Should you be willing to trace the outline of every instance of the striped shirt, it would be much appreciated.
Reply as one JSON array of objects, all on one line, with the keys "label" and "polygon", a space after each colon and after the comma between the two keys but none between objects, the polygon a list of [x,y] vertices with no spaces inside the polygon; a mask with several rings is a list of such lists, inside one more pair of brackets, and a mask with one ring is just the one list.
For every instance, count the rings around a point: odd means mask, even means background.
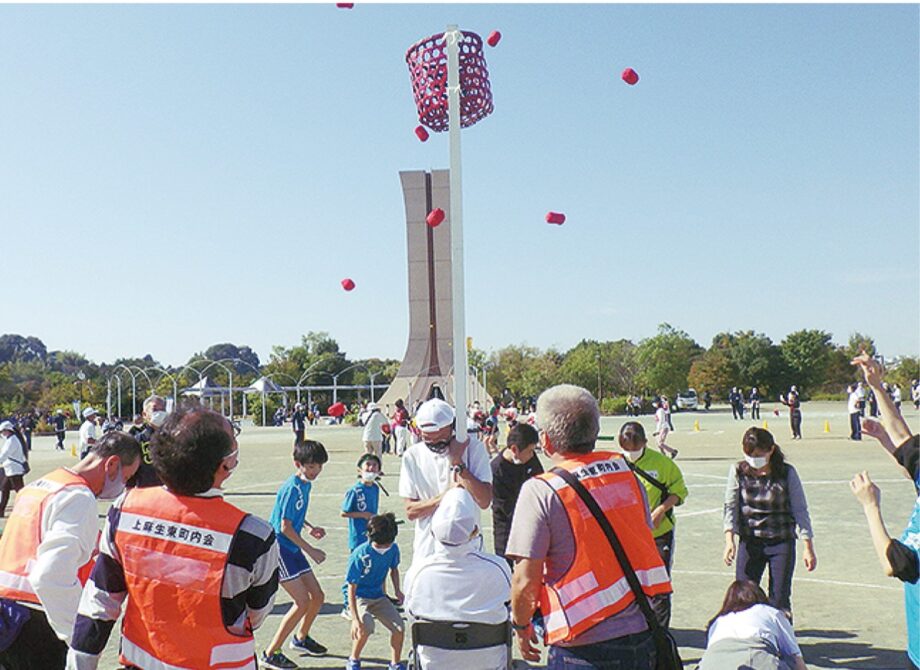
[{"label": "striped shirt", "polygon": [[[278,586],[278,547],[272,527],[265,521],[252,515],[246,515],[235,533],[230,548],[221,588],[221,608],[223,623],[232,634],[245,635],[259,627],[270,613]],[[110,508],[104,529],[99,541],[99,555],[91,576],[84,589],[78,612],[68,660],[68,668],[95,669],[128,594],[124,573],[115,544],[115,533],[121,513],[122,496]],[[219,489],[212,489],[198,496],[213,497],[223,495]]]}]

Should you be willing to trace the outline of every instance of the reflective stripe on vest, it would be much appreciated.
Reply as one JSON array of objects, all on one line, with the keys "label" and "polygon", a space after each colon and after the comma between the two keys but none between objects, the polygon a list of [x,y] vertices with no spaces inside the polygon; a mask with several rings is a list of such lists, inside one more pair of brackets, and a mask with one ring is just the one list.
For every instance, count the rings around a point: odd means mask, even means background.
[{"label": "reflective stripe on vest", "polygon": [[[212,650],[211,661],[211,666],[225,665],[230,662],[246,661],[245,664],[231,666],[243,670],[257,670],[253,643],[239,643],[237,644],[220,645]],[[146,670],[195,670],[197,669],[181,667],[161,661],[127,639],[121,639],[122,655],[130,663]]]},{"label": "reflective stripe on vest", "polygon": [[121,661],[149,670],[196,670],[205,668],[242,669],[255,668],[255,647],[252,635],[236,635],[227,630],[221,612],[221,587],[233,538],[246,513],[217,497],[177,496],[160,487],[130,490],[124,500],[115,533],[115,543],[124,569],[128,598],[123,624]]},{"label": "reflective stripe on vest", "polygon": [[[40,605],[40,601],[28,579],[33,567],[43,535],[41,524],[45,507],[54,495],[67,488],[84,487],[91,490],[83,477],[62,468],[51,472],[26,486],[17,493],[16,500],[0,541],[0,597]],[[85,570],[81,569],[81,583],[85,583]]]},{"label": "reflective stripe on vest", "polygon": [[[602,529],[575,491],[559,476],[549,472],[538,476],[553,488],[563,505],[572,528],[575,552],[572,563],[564,574],[552,584],[544,584],[541,595],[541,606],[545,619],[547,645],[571,641],[592,627],[625,609],[635,597]],[[608,518],[627,554],[645,593],[649,596],[671,592],[670,579],[659,554],[647,522],[647,509],[636,478],[620,455],[606,452],[596,452],[571,458],[557,466],[574,474],[595,499]]]}]

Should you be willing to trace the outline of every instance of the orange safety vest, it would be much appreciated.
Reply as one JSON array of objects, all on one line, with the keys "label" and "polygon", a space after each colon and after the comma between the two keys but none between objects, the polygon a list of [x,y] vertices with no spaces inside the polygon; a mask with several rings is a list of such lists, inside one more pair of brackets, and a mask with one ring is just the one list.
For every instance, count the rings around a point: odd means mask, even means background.
[{"label": "orange safety vest", "polygon": [[[562,502],[573,531],[575,552],[574,559],[564,574],[552,584],[543,583],[540,605],[545,621],[547,645],[570,641],[604,620],[624,610],[635,598],[605,534],[576,492],[559,476],[550,471],[537,476],[548,483]],[[594,452],[574,457],[556,465],[575,475],[596,500],[613,527],[647,596],[670,593],[672,589],[669,576],[660,557],[647,522],[647,509],[636,478],[621,455],[610,452]]]},{"label": "orange safety vest", "polygon": [[[17,493],[14,506],[0,540],[0,598],[42,605],[28,578],[38,553],[38,548],[43,539],[42,520],[45,507],[54,495],[67,488],[84,487],[92,493],[88,483],[84,478],[63,468],[60,468],[29,484]],[[92,559],[79,570],[78,577],[81,584],[85,584],[93,563]]]},{"label": "orange safety vest", "polygon": [[128,599],[122,627],[121,663],[149,670],[256,669],[254,640],[251,631],[241,636],[226,630],[221,611],[221,589],[232,539],[247,513],[217,497],[178,496],[161,487],[130,489],[123,502],[115,534],[115,543],[124,570]]}]

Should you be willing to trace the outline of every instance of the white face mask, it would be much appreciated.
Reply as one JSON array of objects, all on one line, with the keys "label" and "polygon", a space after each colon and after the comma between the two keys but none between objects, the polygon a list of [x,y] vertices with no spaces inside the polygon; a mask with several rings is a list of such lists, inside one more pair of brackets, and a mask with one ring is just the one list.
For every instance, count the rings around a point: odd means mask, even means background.
[{"label": "white face mask", "polygon": [[368,483],[372,483],[377,479],[378,475],[376,472],[362,471],[360,475],[363,482]]},{"label": "white face mask", "polygon": [[224,466],[227,473],[230,477],[239,465],[239,460],[238,456],[239,452],[239,449],[236,449],[225,457],[223,460],[226,461],[236,456],[237,458],[237,462],[232,468]]},{"label": "white face mask", "polygon": [[755,469],[760,469],[766,466],[769,462],[769,458],[765,456],[760,457],[748,456],[746,454],[745,459],[750,466]]},{"label": "white face mask", "polygon": [[376,546],[377,545],[371,544],[372,548],[378,553],[382,555],[389,551],[390,547],[381,548]]},{"label": "white face mask", "polygon": [[158,428],[164,424],[168,414],[166,411],[160,410],[151,413],[151,417],[150,422],[153,426]]},{"label": "white face mask", "polygon": [[640,459],[644,452],[644,448],[637,451],[632,451],[623,449],[623,454],[629,461],[634,462]]},{"label": "white face mask", "polygon": [[122,474],[122,467],[120,462],[115,478],[110,481],[107,476],[102,489],[97,498],[100,500],[113,500],[123,493],[125,489],[125,483]]}]

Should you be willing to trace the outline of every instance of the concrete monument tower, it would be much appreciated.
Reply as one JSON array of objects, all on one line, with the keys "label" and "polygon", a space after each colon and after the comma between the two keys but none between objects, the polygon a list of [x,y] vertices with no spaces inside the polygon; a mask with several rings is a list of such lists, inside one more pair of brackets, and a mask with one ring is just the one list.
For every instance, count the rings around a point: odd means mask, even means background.
[{"label": "concrete monument tower", "polygon": [[[396,399],[402,398],[411,411],[416,401],[427,399],[436,385],[445,400],[453,404],[453,325],[451,241],[451,222],[449,213],[437,227],[429,227],[426,220],[428,213],[437,208],[450,213],[449,170],[400,172],[406,215],[409,313],[409,338],[406,352],[396,377],[378,402],[383,407],[394,404]],[[470,403],[477,400],[483,405],[487,402],[485,390],[474,376],[467,376],[467,398]]]}]

